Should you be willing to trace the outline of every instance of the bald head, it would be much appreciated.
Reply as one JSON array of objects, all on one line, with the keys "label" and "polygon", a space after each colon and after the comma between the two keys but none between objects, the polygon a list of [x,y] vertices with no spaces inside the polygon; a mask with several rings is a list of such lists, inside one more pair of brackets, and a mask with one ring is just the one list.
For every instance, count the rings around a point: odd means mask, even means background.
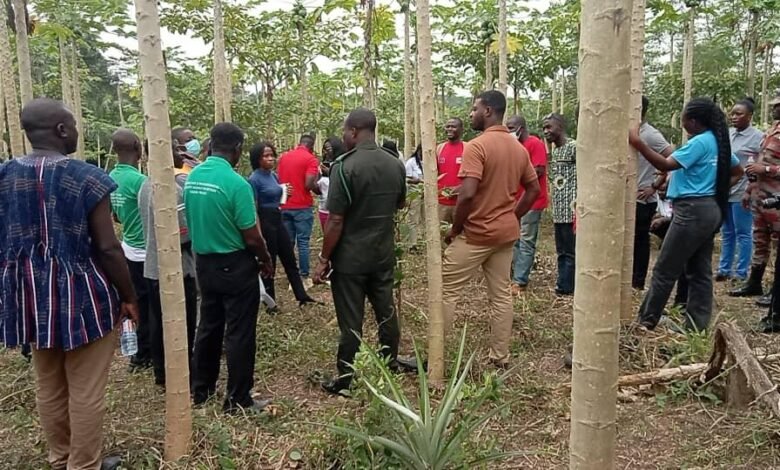
[{"label": "bald head", "polygon": [[347,149],[350,150],[358,144],[362,142],[375,141],[375,130],[377,122],[375,114],[371,110],[364,108],[359,108],[352,111],[347,117],[344,124],[344,133],[343,140]]},{"label": "bald head", "polygon": [[121,163],[133,166],[137,166],[141,156],[141,142],[138,136],[132,131],[128,129],[124,129],[120,128],[113,133],[112,138],[112,145],[118,157],[118,162]]},{"label": "bald head", "polygon": [[75,152],[77,147],[78,135],[75,118],[69,109],[60,101],[47,98],[39,98],[31,101],[23,107],[21,114],[21,124],[33,148],[39,150],[50,150],[57,151],[65,155]]},{"label": "bald head", "polygon": [[509,132],[516,135],[518,139],[522,142],[528,137],[527,122],[524,116],[518,115],[514,115],[507,119],[506,124]]}]

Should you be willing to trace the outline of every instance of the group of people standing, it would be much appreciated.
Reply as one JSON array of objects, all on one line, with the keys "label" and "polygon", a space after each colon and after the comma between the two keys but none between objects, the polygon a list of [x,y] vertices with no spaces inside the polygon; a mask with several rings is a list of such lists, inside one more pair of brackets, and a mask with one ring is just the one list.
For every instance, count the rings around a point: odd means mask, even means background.
[{"label": "group of people standing", "polygon": [[[414,371],[416,364],[399,356],[400,328],[393,300],[396,213],[407,204],[407,186],[422,181],[422,154],[419,150],[404,165],[392,149],[376,145],[376,115],[359,108],[345,118],[342,139],[332,138],[324,143],[322,162],[314,154],[314,138],[304,134],[298,147],[278,158],[273,144],[261,141],[248,151],[253,173],[246,179],[235,170],[244,152],[245,134],[236,124],[217,123],[203,146],[189,129],[174,129],[171,154],[177,197],[193,401],[197,406],[215,397],[222,353],[226,354],[228,374],[223,408],[225,412],[262,410],[267,403],[252,397],[257,317],[261,302],[261,285],[273,300],[276,257],[280,259],[297,301],[303,305],[314,301],[306,291],[312,284],[330,282],[340,333],[336,365],[339,374],[321,385],[329,393],[344,394],[352,384],[352,363],[359,347],[367,298],[376,316],[382,353],[393,370]],[[118,458],[101,459],[105,388],[119,324],[128,318],[138,325],[139,351],[131,360],[132,369],[152,368],[156,383],[165,385],[161,303],[154,222],[154,194],[149,180],[138,168],[145,144],[132,132],[121,128],[112,137],[119,164],[110,173],[66,155],[75,151],[78,135],[73,114],[59,101],[38,98],[25,106],[20,117],[33,151],[0,166],[0,328],[5,346],[32,344],[39,410],[52,468],[117,468]],[[732,130],[719,106],[707,98],[686,103],[681,122],[691,139],[676,151],[644,118],[650,102],[643,100],[643,125],[629,131],[629,141],[639,154],[634,287],[643,290],[649,262],[649,234],[665,222],[663,245],[639,314],[639,324],[650,330],[658,325],[675,283],[689,329],[707,329],[712,315],[714,236],[722,228],[724,242],[716,278],[746,277],[748,206],[752,212],[753,266],[745,284],[732,295],[761,295],[761,278],[768,258],[771,239],[780,228],[780,204],[771,200],[780,190],[780,95],[770,103],[776,121],[764,137],[750,126],[752,100],[739,101],[731,111]],[[440,220],[449,224],[443,261],[444,327],[451,329],[461,293],[480,266],[486,279],[490,325],[489,359],[497,368],[509,365],[514,293],[519,296],[529,286],[541,216],[547,205],[549,181],[558,265],[555,293],[564,297],[574,293],[577,171],[576,143],[566,135],[566,118],[555,113],[544,117],[541,129],[550,148],[530,132],[523,116],[513,116],[503,125],[507,98],[498,91],[485,91],[474,100],[469,125],[481,135],[464,144],[462,119],[452,118],[445,125],[447,141],[437,147]],[[314,270],[309,265],[314,196],[320,196],[317,212],[325,235]],[[780,275],[777,270],[768,315],[761,321],[764,332],[780,331]],[[114,220],[122,224],[122,243],[116,238]],[[733,269],[734,245],[741,250]]]}]

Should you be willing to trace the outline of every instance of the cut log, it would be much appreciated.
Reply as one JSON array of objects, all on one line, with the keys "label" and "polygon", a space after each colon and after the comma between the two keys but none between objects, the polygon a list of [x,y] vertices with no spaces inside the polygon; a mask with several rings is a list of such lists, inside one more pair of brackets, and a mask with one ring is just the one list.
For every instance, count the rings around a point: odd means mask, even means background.
[{"label": "cut log", "polygon": [[[718,325],[714,333],[713,351],[708,367],[703,378],[708,381],[713,379],[720,374],[724,364],[728,362],[730,367],[738,367],[744,375],[745,380],[743,384],[748,386],[749,390],[740,391],[739,396],[752,390],[752,394],[755,398],[754,402],[760,401],[770,408],[774,415],[780,419],[780,394],[777,390],[777,385],[772,382],[751,350],[744,337],[733,323],[725,322]],[[740,380],[734,380],[731,387],[738,386]],[[768,356],[764,358],[765,362],[772,356]],[[745,399],[741,396],[739,402]]]}]

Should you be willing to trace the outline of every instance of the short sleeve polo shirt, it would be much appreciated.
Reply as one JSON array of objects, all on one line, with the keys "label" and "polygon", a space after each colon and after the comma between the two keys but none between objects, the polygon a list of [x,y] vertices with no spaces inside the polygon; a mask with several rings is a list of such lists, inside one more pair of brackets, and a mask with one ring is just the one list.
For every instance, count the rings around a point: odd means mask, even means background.
[{"label": "short sleeve polo shirt", "polygon": [[209,156],[206,161],[194,168],[187,179],[184,190],[185,211],[189,228],[193,251],[198,254],[225,254],[246,249],[241,232],[256,225],[256,213],[254,195],[251,185],[242,177],[235,172],[228,161],[220,157]]},{"label": "short sleeve polo shirt", "polygon": [[145,249],[144,232],[138,205],[138,195],[147,177],[134,167],[126,164],[117,164],[109,175],[118,186],[117,190],[110,195],[111,207],[118,220],[122,225],[122,236],[124,244],[137,249]]}]

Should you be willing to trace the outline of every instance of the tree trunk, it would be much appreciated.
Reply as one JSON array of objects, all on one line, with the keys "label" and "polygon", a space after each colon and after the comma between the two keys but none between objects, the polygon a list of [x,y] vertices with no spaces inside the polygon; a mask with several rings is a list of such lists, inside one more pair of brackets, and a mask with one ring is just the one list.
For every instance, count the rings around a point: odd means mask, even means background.
[{"label": "tree trunk", "polygon": [[166,418],[165,459],[170,462],[178,459],[187,454],[192,432],[192,420],[190,408],[189,370],[181,254],[177,208],[176,186],[171,154],[170,128],[166,76],[162,56],[157,0],[135,0],[139,49],[139,63],[143,92],[143,104],[147,137],[149,144],[149,172],[152,184],[159,270],[160,294],[163,314],[166,375]]},{"label": "tree trunk", "polygon": [[232,122],[232,83],[233,85],[232,76],[232,66],[230,61],[226,57],[225,78],[225,85],[223,89],[224,120],[227,122]]},{"label": "tree trunk", "polygon": [[[634,149],[630,147],[627,159],[626,172],[625,211],[625,223],[622,274],[621,281],[621,320],[630,321],[633,317],[633,289],[632,284],[634,260],[634,241],[636,226],[636,219],[638,158],[641,158]],[[631,24],[631,70],[629,124],[630,128],[638,127],[641,123],[641,116],[643,85],[643,68],[645,24],[645,0],[633,0]]]},{"label": "tree trunk", "polygon": [[0,158],[5,159],[9,153],[9,149],[6,142],[4,138],[6,130],[6,114],[5,99],[3,81],[3,75],[4,74],[0,73]]},{"label": "tree trunk", "polygon": [[24,138],[21,127],[19,102],[17,96],[13,70],[12,50],[9,42],[8,29],[5,19],[5,15],[0,16],[0,72],[3,78],[3,88],[5,103],[5,108],[9,133],[11,156],[17,157],[24,155]]},{"label": "tree trunk", "polygon": [[273,139],[275,135],[274,124],[274,119],[275,119],[273,107],[274,101],[274,88],[272,83],[269,80],[266,84],[266,114],[267,136],[268,139]]},{"label": "tree trunk", "polygon": [[[689,16],[684,47],[683,80],[684,84],[684,88],[683,107],[691,99],[692,91],[693,69],[694,39],[695,41],[695,9],[690,6],[688,13]],[[681,141],[683,144],[687,143],[688,135],[684,128],[682,130]]]},{"label": "tree trunk", "polygon": [[622,253],[624,235],[622,226],[625,221],[625,166],[628,144],[625,134],[628,124],[630,76],[630,60],[631,0],[587,0],[582,3],[579,71],[583,83],[589,84],[580,90],[581,108],[578,123],[577,154],[578,166],[577,225],[577,273],[574,303],[574,331],[571,408],[570,469],[614,469],[616,425],[616,384],[618,377],[618,347],[621,264],[620,256],[608,256],[612,253]]},{"label": "tree trunk", "polygon": [[71,59],[73,103],[73,110],[76,121],[78,132],[77,154],[78,158],[85,159],[85,129],[83,117],[79,65],[79,60],[78,49],[72,41],[70,45],[71,53]]},{"label": "tree trunk", "polygon": [[363,74],[364,81],[363,86],[363,105],[367,108],[374,109],[375,105],[375,99],[373,91],[373,64],[372,55],[373,49],[372,45],[373,29],[373,17],[375,0],[366,0],[365,5],[364,36]]},{"label": "tree trunk", "polygon": [[214,57],[213,61],[214,87],[215,123],[227,121],[227,107],[230,105],[226,101],[227,94],[225,90],[229,87],[228,83],[226,58],[225,54],[224,31],[222,4],[222,0],[214,0],[213,4],[214,24],[214,44],[213,49]]},{"label": "tree trunk", "polygon": [[493,81],[492,58],[490,48],[490,42],[488,42],[485,47],[485,83],[484,90],[489,90],[493,89]]},{"label": "tree trunk", "polygon": [[[498,81],[498,90],[506,96],[508,89],[508,73],[507,68],[508,54],[507,19],[507,0],[498,0],[499,12],[498,22],[499,36],[499,58]],[[505,113],[505,119],[509,116]]]},{"label": "tree trunk", "polygon": [[[15,14],[16,44],[17,60],[19,73],[20,93],[22,107],[28,103],[33,99],[33,88],[31,70],[31,65],[27,27],[27,21],[26,0],[13,0],[13,7]],[[25,146],[28,151],[32,148],[25,135]]]},{"label": "tree trunk", "polygon": [[442,295],[441,229],[438,217],[437,162],[435,154],[436,141],[435,124],[432,113],[434,96],[431,54],[431,36],[429,14],[429,0],[417,0],[418,59],[419,85],[420,102],[424,173],[424,196],[427,251],[428,303],[429,310],[428,353],[428,371],[431,383],[440,384],[444,378],[444,329]]},{"label": "tree trunk", "polygon": [[559,85],[560,89],[559,104],[560,107],[559,112],[561,115],[565,115],[565,74],[562,70]]},{"label": "tree trunk", "polygon": [[759,11],[756,9],[752,9],[750,21],[749,44],[746,87],[746,95],[753,98],[755,95],[756,71],[756,62],[758,45],[759,27]]},{"label": "tree trunk", "polygon": [[124,115],[123,106],[123,101],[121,87],[121,83],[117,83],[117,102],[121,125],[123,128],[126,127],[126,123]]},{"label": "tree trunk", "polygon": [[419,57],[419,39],[417,42],[417,52],[415,55],[413,91],[414,111],[415,135],[415,150],[421,143],[421,118],[420,95]]},{"label": "tree trunk", "polygon": [[551,112],[555,113],[558,111],[557,90],[557,72],[553,74],[551,88]]},{"label": "tree trunk", "polygon": [[518,115],[519,111],[519,91],[517,86],[513,84],[513,113],[514,115]]},{"label": "tree trunk", "polygon": [[60,37],[59,39],[60,67],[62,98],[63,103],[71,109],[73,106],[73,87],[71,78],[70,55],[68,49],[68,45],[64,38]]},{"label": "tree trunk", "polygon": [[762,75],[762,86],[760,118],[760,122],[767,128],[770,121],[769,114],[769,108],[768,103],[770,99],[768,88],[768,82],[772,67],[773,60],[774,45],[768,44],[764,50],[764,61]]},{"label": "tree trunk", "polygon": [[674,72],[675,50],[675,33],[671,31],[670,35],[670,39],[669,60],[669,70],[670,74]]}]

